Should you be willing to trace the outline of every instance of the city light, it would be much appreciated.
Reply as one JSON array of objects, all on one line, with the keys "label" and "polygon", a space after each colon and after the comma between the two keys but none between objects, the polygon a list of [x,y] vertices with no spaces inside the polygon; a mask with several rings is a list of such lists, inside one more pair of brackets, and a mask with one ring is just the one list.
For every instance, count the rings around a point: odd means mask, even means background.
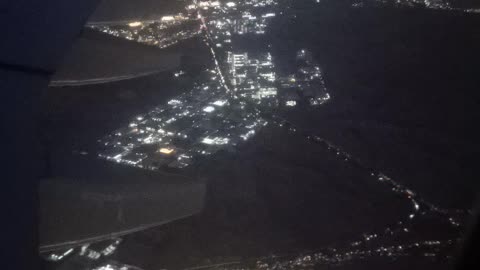
[{"label": "city light", "polygon": [[226,100],[218,100],[212,103],[212,104],[220,107],[224,106],[227,102]]},{"label": "city light", "polygon": [[212,145],[224,145],[229,143],[227,142],[231,141],[227,138],[214,137],[214,138],[205,137],[202,141],[202,143]]},{"label": "city light", "polygon": [[168,100],[168,105],[180,105],[183,103],[179,100],[173,99],[169,101]]},{"label": "city light", "polygon": [[[105,25],[97,24],[87,25],[89,27],[107,34],[159,47],[164,48],[171,46],[183,40],[188,39],[201,34],[198,27],[198,23],[190,23],[197,20],[183,14],[179,14],[172,16],[174,15],[165,16],[157,20],[151,20],[137,21],[126,23],[118,23],[118,25],[106,24]],[[171,29],[179,26],[185,26],[179,31],[167,31]]]}]

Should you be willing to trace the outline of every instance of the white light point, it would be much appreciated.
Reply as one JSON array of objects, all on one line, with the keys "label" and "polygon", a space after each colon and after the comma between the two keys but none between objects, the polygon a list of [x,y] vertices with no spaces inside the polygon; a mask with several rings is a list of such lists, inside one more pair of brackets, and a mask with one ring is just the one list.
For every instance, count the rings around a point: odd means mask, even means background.
[{"label": "white light point", "polygon": [[208,106],[204,108],[203,111],[209,113],[213,112],[215,109],[213,106]]},{"label": "white light point", "polygon": [[295,101],[287,101],[286,104],[286,106],[292,107],[297,105],[297,102]]},{"label": "white light point", "polygon": [[169,103],[167,104],[172,105],[178,105],[182,104],[182,102],[178,100],[174,99],[171,100],[167,102]]},{"label": "white light point", "polygon": [[161,19],[162,22],[173,21],[175,20],[174,16],[163,16]]}]

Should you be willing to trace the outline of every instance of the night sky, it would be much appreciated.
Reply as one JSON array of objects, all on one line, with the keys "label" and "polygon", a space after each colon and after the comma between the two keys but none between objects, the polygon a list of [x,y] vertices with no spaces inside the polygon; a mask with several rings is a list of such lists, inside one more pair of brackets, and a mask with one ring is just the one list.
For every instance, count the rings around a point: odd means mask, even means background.
[{"label": "night sky", "polygon": [[94,14],[90,17],[89,21],[93,22],[106,21],[126,20],[135,19],[146,19],[155,18],[167,14],[178,12],[183,8],[183,0],[134,0],[136,1],[128,0],[102,0]]}]

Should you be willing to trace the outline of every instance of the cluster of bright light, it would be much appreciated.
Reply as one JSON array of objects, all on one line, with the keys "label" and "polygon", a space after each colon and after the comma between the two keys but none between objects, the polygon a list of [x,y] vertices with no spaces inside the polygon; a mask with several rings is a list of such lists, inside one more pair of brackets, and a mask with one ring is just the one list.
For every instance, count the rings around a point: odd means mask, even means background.
[{"label": "cluster of bright light", "polygon": [[270,97],[275,97],[277,94],[277,89],[272,87],[273,88],[259,88],[259,89],[256,93],[251,95],[252,98],[255,99],[262,99]]},{"label": "cluster of bright light", "polygon": [[296,59],[299,66],[298,70],[294,73],[280,79],[280,84],[284,91],[282,96],[280,96],[286,106],[292,107],[297,105],[297,101],[303,100],[312,106],[316,106],[326,103],[330,98],[323,76],[321,68],[315,62],[310,52],[306,49],[302,49],[297,52]]},{"label": "cluster of bright light", "polygon": [[200,1],[199,3],[198,1],[198,6],[203,8],[204,7],[216,7],[220,6],[220,2],[218,1]]},{"label": "cluster of bright light", "polygon": [[[417,7],[418,5],[422,5],[426,7],[426,8],[435,9],[447,10],[454,11],[473,12],[477,13],[480,12],[480,9],[470,8],[456,8],[451,5],[456,0],[376,0],[376,2],[383,4],[392,4],[405,7]],[[361,7],[365,6],[365,3],[360,1],[352,4],[353,7]],[[316,0],[317,3],[320,3],[320,0]]]},{"label": "cluster of bright light", "polygon": [[168,105],[181,105],[182,103],[181,101],[176,99],[171,99],[173,100],[168,101]]},{"label": "cluster of bright light", "polygon": [[297,102],[293,100],[288,100],[290,101],[286,101],[286,106],[292,107],[297,105]]},{"label": "cluster of bright light", "polygon": [[71,254],[74,250],[75,249],[71,248],[66,251],[60,254],[53,253],[47,256],[47,260],[52,261],[59,261],[63,259],[67,256]]},{"label": "cluster of bright light", "polygon": [[[232,84],[240,97],[256,100],[255,104],[260,104],[264,100],[274,100],[277,94],[277,90],[273,83],[276,78],[274,67],[270,53],[261,54],[259,59],[255,58],[249,57],[248,53],[239,53],[227,52],[227,61]],[[276,103],[273,101],[272,105]]]},{"label": "cluster of bright light", "polygon": [[119,264],[114,264],[108,263],[103,265],[102,265],[95,268],[92,270],[140,270],[140,268],[127,265]]},{"label": "cluster of bright light", "polygon": [[175,19],[175,17],[173,16],[163,16],[161,19],[162,22],[174,21]]},{"label": "cluster of bright light", "polygon": [[212,104],[217,106],[222,107],[226,104],[227,104],[228,101],[226,100],[216,100],[218,101],[214,101]]},{"label": "cluster of bright light", "polygon": [[210,145],[224,145],[229,143],[230,139],[228,138],[215,137],[211,138],[209,137],[205,137],[202,141],[202,143]]},{"label": "cluster of bright light", "polygon": [[214,110],[215,112],[215,107],[211,106],[208,106],[204,108],[203,111],[209,113],[213,112]]},{"label": "cluster of bright light", "polygon": [[243,11],[242,15],[232,20],[232,25],[233,29],[232,29],[234,33],[241,35],[249,33],[253,33],[261,35],[261,34],[265,34],[268,25],[272,17],[275,17],[275,13],[265,13],[260,16],[254,15],[248,11]]},{"label": "cluster of bright light", "polygon": [[101,266],[97,268],[93,269],[96,270],[120,270],[112,265],[108,264],[107,265]]},{"label": "cluster of bright light", "polygon": [[249,131],[245,134],[240,135],[240,136],[243,140],[247,140],[252,137],[255,133],[255,130],[251,130]]}]

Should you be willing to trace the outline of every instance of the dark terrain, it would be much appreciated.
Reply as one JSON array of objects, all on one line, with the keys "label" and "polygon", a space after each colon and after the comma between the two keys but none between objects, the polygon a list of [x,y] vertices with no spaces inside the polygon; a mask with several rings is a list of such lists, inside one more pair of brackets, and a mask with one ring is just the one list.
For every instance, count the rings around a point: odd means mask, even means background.
[{"label": "dark terrain", "polygon": [[463,208],[470,207],[479,188],[475,170],[479,146],[477,139],[480,135],[476,126],[480,119],[478,110],[480,78],[477,73],[477,66],[480,61],[479,15],[431,10],[394,8],[350,9],[335,12],[320,8],[310,7],[291,11],[291,16],[273,23],[271,35],[278,40],[273,44],[277,57],[284,61],[280,66],[291,61],[298,47],[311,49],[324,70],[326,83],[332,98],[331,102],[316,110],[306,113],[303,109],[286,114],[287,118],[336,144],[369,166],[383,171],[444,207]]}]

